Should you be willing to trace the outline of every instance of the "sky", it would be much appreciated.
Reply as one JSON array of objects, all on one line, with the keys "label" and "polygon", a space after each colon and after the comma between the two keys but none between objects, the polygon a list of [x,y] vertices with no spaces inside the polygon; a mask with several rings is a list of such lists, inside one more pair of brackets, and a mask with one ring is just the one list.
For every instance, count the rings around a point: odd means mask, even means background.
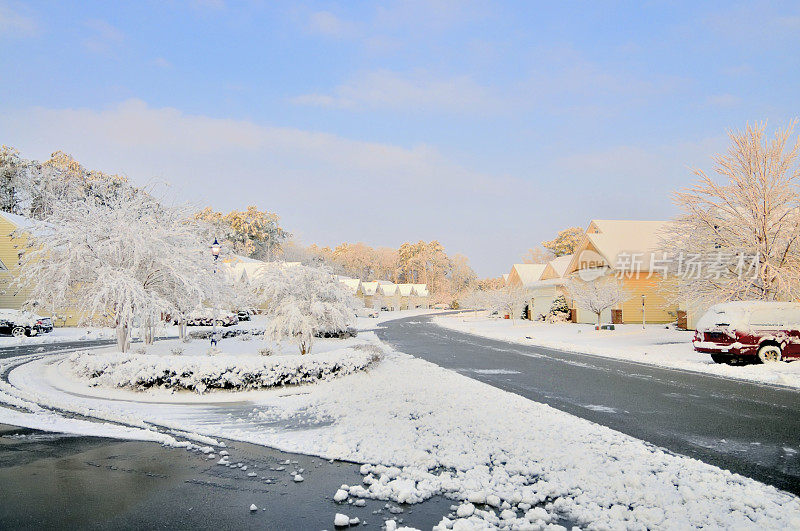
[{"label": "sky", "polygon": [[169,196],[224,211],[253,205],[278,213],[285,228],[304,244],[335,245],[343,241],[395,247],[405,241],[438,239],[449,253],[464,253],[480,276],[499,276],[530,249],[568,226],[586,227],[590,219],[668,219],[678,213],[670,194],[695,182],[692,168],[713,169],[712,156],[727,149],[727,132],[764,120],[770,128],[788,125],[800,112],[800,2],[497,2],[440,0],[287,2],[209,0],[141,2],[23,2],[0,0],[0,143],[16,147],[24,158],[45,159],[55,150],[67,151],[87,167],[126,175],[137,184],[170,182]]}]

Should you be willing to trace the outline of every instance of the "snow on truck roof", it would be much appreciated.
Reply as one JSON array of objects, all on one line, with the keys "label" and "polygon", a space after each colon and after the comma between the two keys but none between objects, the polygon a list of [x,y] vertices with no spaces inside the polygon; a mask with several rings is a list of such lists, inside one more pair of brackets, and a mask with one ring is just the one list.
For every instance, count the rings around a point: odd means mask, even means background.
[{"label": "snow on truck roof", "polygon": [[732,301],[714,305],[709,308],[706,313],[701,316],[696,325],[697,330],[712,328],[723,325],[735,328],[745,327],[749,325],[748,319],[756,312],[760,313],[759,318],[775,317],[779,321],[781,317],[786,315],[783,311],[788,310],[800,311],[800,304],[791,302],[753,301]]}]

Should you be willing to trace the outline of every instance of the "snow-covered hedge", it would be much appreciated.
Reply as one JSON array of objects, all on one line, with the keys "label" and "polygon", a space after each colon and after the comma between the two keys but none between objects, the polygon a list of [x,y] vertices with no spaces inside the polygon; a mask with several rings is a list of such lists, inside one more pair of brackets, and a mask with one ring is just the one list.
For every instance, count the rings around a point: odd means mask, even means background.
[{"label": "snow-covered hedge", "polygon": [[165,389],[190,390],[202,393],[210,389],[241,390],[253,390],[279,386],[311,383],[363,370],[381,359],[381,351],[372,345],[358,345],[354,348],[336,350],[313,355],[269,356],[235,356],[229,355],[199,356],[131,354],[79,352],[70,356],[67,360],[74,374],[90,380],[92,384],[107,387],[122,387],[143,390],[156,387]]}]

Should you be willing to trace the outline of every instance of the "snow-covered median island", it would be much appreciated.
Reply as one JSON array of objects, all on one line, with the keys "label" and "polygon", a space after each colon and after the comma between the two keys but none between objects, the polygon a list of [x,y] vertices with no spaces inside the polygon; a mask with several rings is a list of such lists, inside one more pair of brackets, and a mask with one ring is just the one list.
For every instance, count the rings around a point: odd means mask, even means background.
[{"label": "snow-covered median island", "polygon": [[722,377],[800,388],[800,361],[732,366],[714,363],[709,355],[696,352],[691,344],[693,332],[677,330],[660,325],[649,325],[643,330],[641,324],[616,325],[616,330],[595,330],[594,325],[567,323],[549,323],[520,320],[514,321],[487,317],[485,312],[478,312],[477,316],[471,312],[434,317],[433,323],[448,329],[493,339],[528,345],[534,345],[650,364],[669,368],[700,372]]},{"label": "snow-covered median island", "polygon": [[214,389],[233,390],[252,390],[280,386],[313,383],[363,370],[380,359],[381,351],[357,347],[337,350],[318,354],[273,356],[220,354],[202,357],[178,355],[157,356],[146,354],[97,353],[89,351],[75,353],[68,358],[67,362],[76,376],[90,380],[92,384],[107,387],[123,387],[141,390],[153,388],[195,391],[201,393]]},{"label": "snow-covered median island", "polygon": [[[102,395],[89,396],[81,390],[65,389],[58,356],[46,357],[12,368],[0,400],[25,400],[131,425],[157,425],[213,438],[222,437],[271,446],[283,450],[363,463],[361,485],[342,485],[335,497],[343,504],[353,499],[370,498],[413,504],[439,494],[455,500],[458,508],[442,519],[441,528],[488,528],[540,529],[560,524],[593,528],[676,529],[703,527],[718,528],[784,529],[800,527],[800,500],[792,495],[687,457],[674,455],[633,438],[401,353],[387,352],[382,362],[365,370],[309,385],[226,393],[238,401],[218,405],[214,399],[223,393],[181,394],[172,402],[160,397],[158,402],[139,401],[144,393],[120,389],[104,389]],[[361,333],[356,340],[379,344],[373,332]],[[252,341],[229,340],[233,349],[247,349]],[[191,405],[184,402],[186,395],[197,398]]]}]

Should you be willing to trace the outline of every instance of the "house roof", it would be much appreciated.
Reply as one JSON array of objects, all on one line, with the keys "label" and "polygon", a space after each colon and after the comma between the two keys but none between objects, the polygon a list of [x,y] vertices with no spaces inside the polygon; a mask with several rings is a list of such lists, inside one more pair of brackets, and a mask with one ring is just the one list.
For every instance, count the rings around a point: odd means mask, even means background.
[{"label": "house roof", "polygon": [[508,282],[513,285],[520,285],[524,287],[528,287],[538,281],[541,277],[547,264],[514,264],[509,274]]},{"label": "house roof", "polygon": [[395,296],[398,290],[397,284],[391,283],[379,283],[378,289],[378,293],[384,296]]},{"label": "house roof", "polygon": [[365,295],[369,296],[377,294],[376,293],[379,285],[377,281],[370,281],[366,282],[362,282],[362,289]]},{"label": "house roof", "polygon": [[360,279],[349,278],[345,277],[338,277],[339,282],[343,283],[352,293],[357,293],[361,283]]},{"label": "house roof", "polygon": [[509,274],[502,274],[503,282],[505,284],[508,282]]},{"label": "house roof", "polygon": [[413,288],[413,284],[398,284],[397,286],[401,296],[410,296]]},{"label": "house roof", "polygon": [[541,281],[550,280],[554,280],[563,278],[568,267],[572,259],[573,255],[571,254],[558,257],[550,261],[546,266],[544,271],[541,276]]},{"label": "house roof", "polygon": [[24,216],[3,211],[0,214],[9,222],[14,225],[18,228],[23,229],[27,229],[36,226],[37,223],[38,222],[30,218]]},{"label": "house roof", "polygon": [[[593,220],[590,224],[564,274],[568,274],[586,267],[591,261],[595,266],[605,266],[615,269],[620,253],[636,254],[640,263],[639,271],[650,271],[651,258],[656,258],[660,250],[660,233],[668,221],[620,220]],[[597,265],[598,259],[594,254],[598,255],[601,263]],[[587,259],[591,255],[593,260]]]},{"label": "house roof", "polygon": [[413,287],[415,292],[417,296],[424,297],[429,296],[429,292],[426,284],[413,284]]}]

